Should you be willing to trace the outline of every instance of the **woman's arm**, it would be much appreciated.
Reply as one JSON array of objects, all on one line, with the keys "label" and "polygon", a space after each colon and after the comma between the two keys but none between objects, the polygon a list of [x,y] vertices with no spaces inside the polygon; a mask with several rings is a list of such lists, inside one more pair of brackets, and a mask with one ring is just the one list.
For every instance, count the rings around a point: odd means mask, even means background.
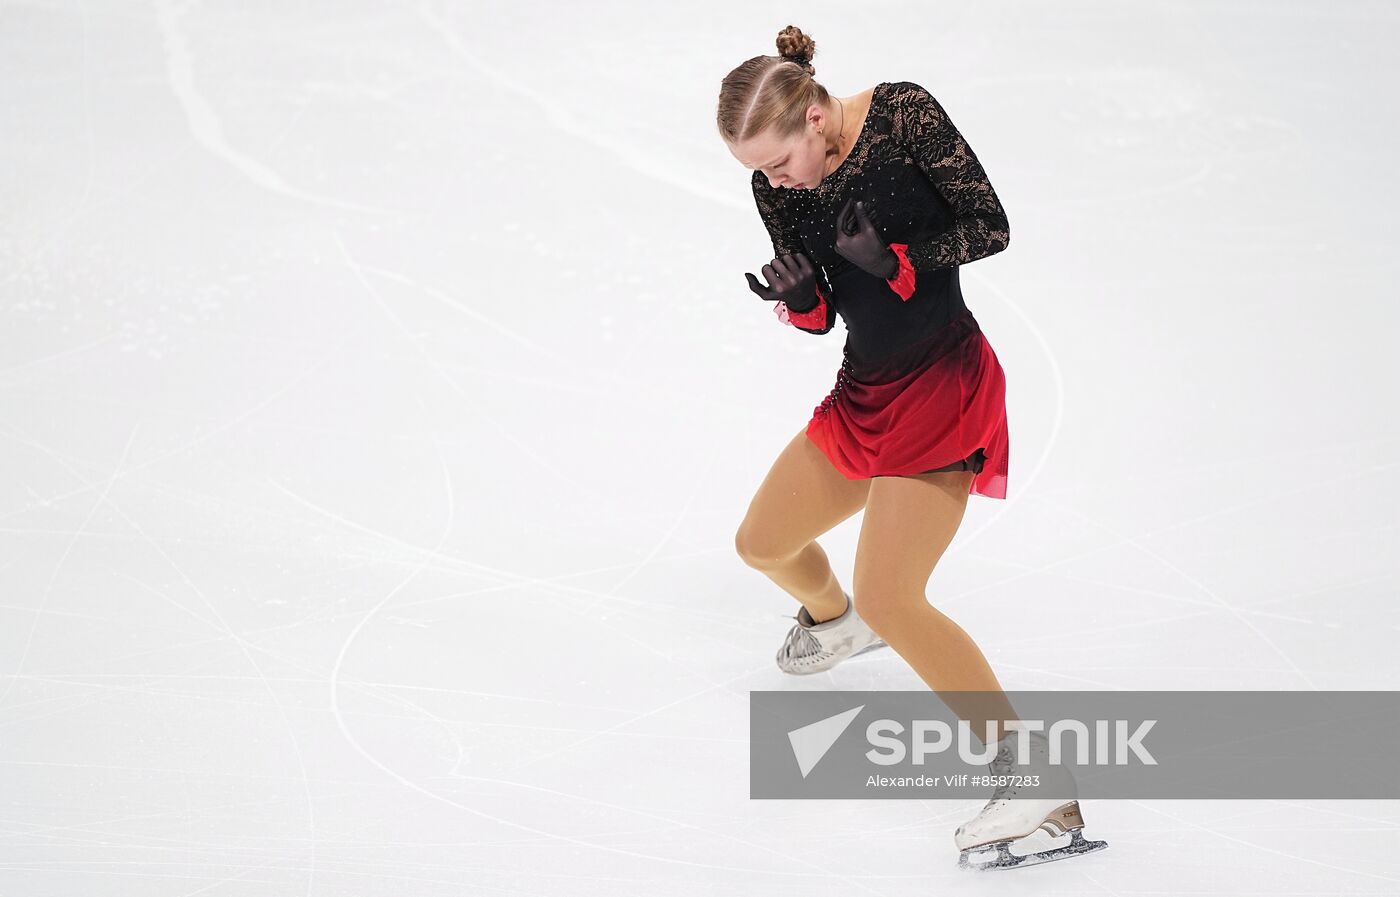
[{"label": "woman's arm", "polygon": [[899,82],[894,97],[893,136],[906,148],[935,189],[951,207],[955,219],[949,228],[924,240],[906,244],[890,244],[901,259],[901,274],[890,280],[891,286],[903,294],[895,284],[904,281],[912,294],[913,272],[964,264],[1000,252],[1009,245],[1009,224],[1005,211],[977,157],[936,98],[923,87],[913,82]]},{"label": "woman's arm", "polygon": [[[776,190],[769,185],[761,171],[756,171],[751,181],[756,205],[762,220],[770,236],[775,258],[805,251],[796,229],[782,213]],[[825,334],[833,328],[835,317],[834,310],[819,286],[816,291],[815,303],[803,311],[792,310],[782,301],[775,303],[775,312],[782,322],[814,334]]]}]

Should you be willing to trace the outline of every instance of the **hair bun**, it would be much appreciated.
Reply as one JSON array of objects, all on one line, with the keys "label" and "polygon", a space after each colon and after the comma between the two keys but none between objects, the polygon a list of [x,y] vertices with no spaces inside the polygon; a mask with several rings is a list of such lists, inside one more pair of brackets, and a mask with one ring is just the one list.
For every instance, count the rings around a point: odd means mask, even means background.
[{"label": "hair bun", "polygon": [[796,63],[800,66],[811,70],[811,61],[815,54],[816,47],[815,40],[795,26],[789,25],[777,34],[776,45],[780,56],[784,59]]}]

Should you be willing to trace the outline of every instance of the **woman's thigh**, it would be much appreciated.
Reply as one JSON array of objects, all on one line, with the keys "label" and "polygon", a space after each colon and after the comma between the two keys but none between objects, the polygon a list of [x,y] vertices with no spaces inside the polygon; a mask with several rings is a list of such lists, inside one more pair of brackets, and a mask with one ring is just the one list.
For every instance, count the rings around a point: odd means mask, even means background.
[{"label": "woman's thigh", "polygon": [[895,609],[899,601],[926,601],[925,588],[934,568],[953,539],[965,513],[972,479],[977,475],[974,471],[931,472],[907,477],[877,477],[872,480],[857,546],[853,591],[859,597],[861,613],[867,620],[885,610]]},{"label": "woman's thigh", "polygon": [[864,506],[872,481],[868,479],[851,480],[838,471],[806,434],[804,427],[779,454],[753,498],[736,535],[736,548],[742,556],[753,561],[782,559],[797,553],[818,536],[857,513]]}]

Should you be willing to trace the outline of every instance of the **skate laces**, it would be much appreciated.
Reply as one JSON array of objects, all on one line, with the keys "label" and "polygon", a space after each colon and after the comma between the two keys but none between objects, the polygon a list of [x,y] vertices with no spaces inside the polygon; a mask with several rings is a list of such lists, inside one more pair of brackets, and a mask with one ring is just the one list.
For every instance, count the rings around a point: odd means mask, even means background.
[{"label": "skate laces", "polygon": [[[1007,736],[1001,743],[996,755],[989,765],[993,775],[1012,776],[1030,774],[1016,772],[1015,751],[1014,744],[1017,739],[1013,736]],[[999,783],[995,788],[989,806],[995,805],[997,802],[1009,799],[1019,792],[1021,784]],[[1032,733],[1031,738],[1029,763],[1036,764],[1036,754],[1042,737],[1037,733]]]},{"label": "skate laces", "polygon": [[[990,764],[993,775],[1009,776],[1016,775],[1013,771],[1015,767],[1014,757],[1013,738],[1007,738],[1002,743],[996,755]],[[991,799],[988,806],[994,806],[998,803],[1008,799],[1020,789],[1008,781],[996,785]]]},{"label": "skate laces", "polygon": [[[784,658],[788,660],[803,659],[822,653],[824,649],[818,639],[809,632],[798,621],[798,625],[794,626],[788,635],[783,647]],[[798,615],[792,618],[798,620]]]}]

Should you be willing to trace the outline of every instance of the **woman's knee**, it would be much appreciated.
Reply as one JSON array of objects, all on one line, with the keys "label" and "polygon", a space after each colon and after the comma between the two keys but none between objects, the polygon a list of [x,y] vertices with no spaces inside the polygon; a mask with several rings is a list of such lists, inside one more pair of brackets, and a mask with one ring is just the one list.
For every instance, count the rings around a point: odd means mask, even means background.
[{"label": "woman's knee", "polygon": [[899,589],[887,579],[862,577],[858,574],[852,582],[852,590],[858,613],[864,622],[878,632],[889,628],[906,619],[911,612],[932,607],[921,590]]},{"label": "woman's knee", "polygon": [[790,540],[785,540],[778,534],[745,524],[738,529],[735,536],[735,549],[739,556],[747,565],[756,569],[770,569],[789,561],[804,549],[806,544],[796,545]]}]

